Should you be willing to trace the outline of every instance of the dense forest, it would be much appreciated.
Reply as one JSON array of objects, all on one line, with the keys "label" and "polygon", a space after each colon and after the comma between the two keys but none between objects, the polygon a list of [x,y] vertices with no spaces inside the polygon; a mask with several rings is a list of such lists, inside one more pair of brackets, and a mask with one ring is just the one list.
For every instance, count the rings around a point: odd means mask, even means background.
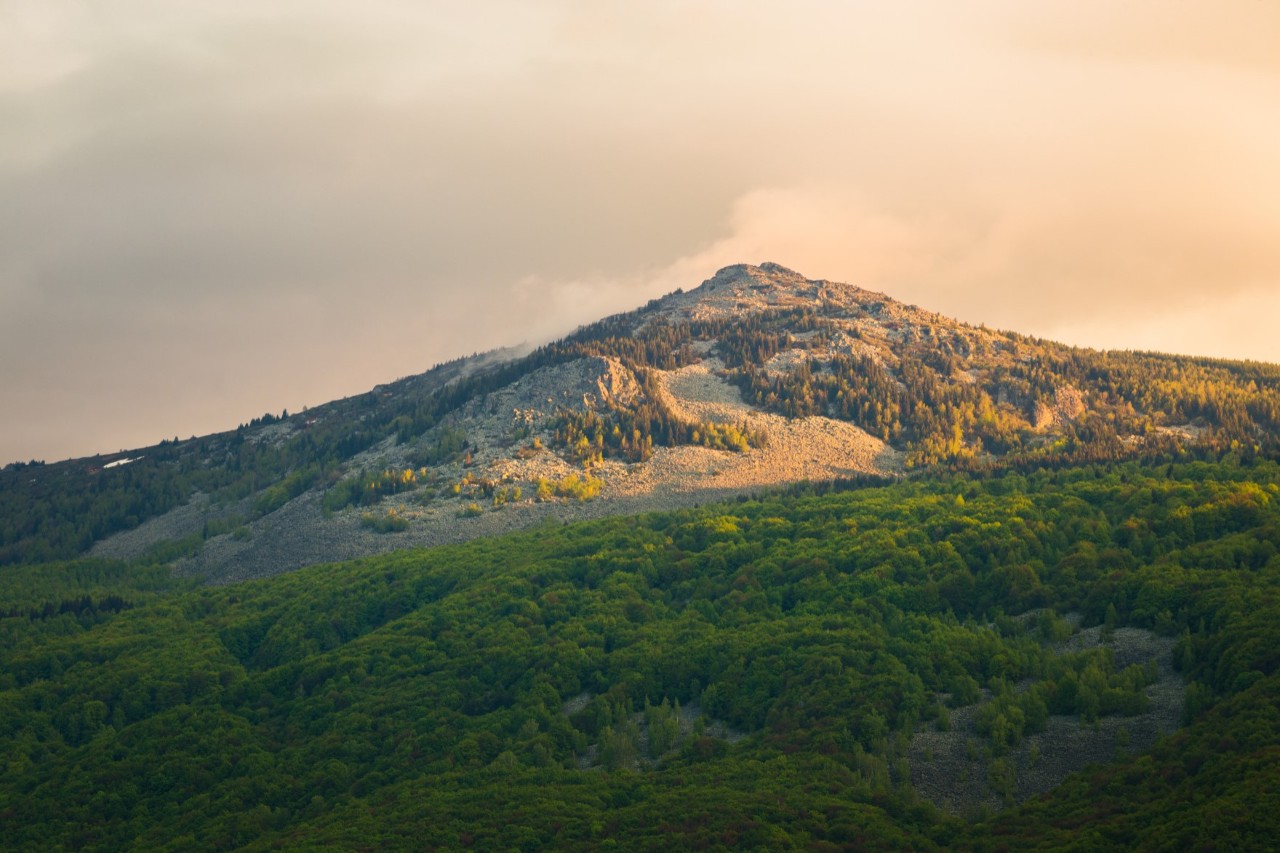
[{"label": "dense forest", "polygon": [[[540,848],[993,849],[1092,847],[1266,849],[1280,833],[1280,465],[1265,454],[1222,451],[1203,461],[1132,462],[997,472],[966,471],[878,487],[806,487],[678,512],[545,527],[524,534],[331,565],[216,589],[181,584],[156,565],[81,560],[0,571],[0,812],[6,849]],[[1141,712],[1150,671],[1119,667],[1106,648],[1064,652],[1074,625],[1144,628],[1174,641],[1173,662],[1186,682],[1185,727],[1147,751],[1076,773],[1050,793],[971,821],[938,810],[913,790],[907,748],[913,732],[943,729],[958,709],[986,703],[974,761],[992,763],[1055,717],[1089,721]]]}]

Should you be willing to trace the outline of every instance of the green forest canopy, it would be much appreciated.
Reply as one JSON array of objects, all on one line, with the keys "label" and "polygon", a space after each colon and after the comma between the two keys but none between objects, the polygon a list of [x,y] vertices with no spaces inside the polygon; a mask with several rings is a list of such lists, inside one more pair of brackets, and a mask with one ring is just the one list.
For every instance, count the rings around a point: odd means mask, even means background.
[{"label": "green forest canopy", "polygon": [[[809,489],[684,511],[543,528],[525,534],[306,569],[273,579],[219,588],[184,588],[153,567],[94,561],[5,568],[0,577],[0,753],[0,816],[8,849],[359,847],[591,848],[1025,848],[1038,846],[1263,847],[1280,834],[1280,598],[1280,465],[1230,454],[1216,462],[1085,467],[988,477],[957,476],[849,491]],[[1187,727],[1148,753],[1077,775],[1052,793],[972,825],[940,813],[916,796],[902,772],[905,735],[986,689],[1027,706],[1018,726],[1034,727],[1038,712],[1119,713],[1142,686],[1100,654],[1052,655],[1044,621],[1009,618],[1033,609],[1146,628],[1176,638],[1175,662],[1187,680]],[[675,704],[700,708],[709,726],[645,751],[636,714],[653,730]],[[993,753],[1023,734],[1005,725],[989,745]]]}]

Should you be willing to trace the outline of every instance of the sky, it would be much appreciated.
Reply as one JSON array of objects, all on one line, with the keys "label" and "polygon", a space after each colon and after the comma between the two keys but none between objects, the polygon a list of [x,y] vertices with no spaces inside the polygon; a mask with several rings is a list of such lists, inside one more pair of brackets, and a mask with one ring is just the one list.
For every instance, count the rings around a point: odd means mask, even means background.
[{"label": "sky", "polygon": [[72,458],[228,429],[262,414],[324,403],[477,351],[549,339],[677,288],[691,289],[726,264],[774,261],[811,277],[850,282],[964,320],[1089,346],[1280,361],[1280,4],[1267,0],[793,0],[649,0],[413,0],[112,0],[0,0],[0,461]]}]

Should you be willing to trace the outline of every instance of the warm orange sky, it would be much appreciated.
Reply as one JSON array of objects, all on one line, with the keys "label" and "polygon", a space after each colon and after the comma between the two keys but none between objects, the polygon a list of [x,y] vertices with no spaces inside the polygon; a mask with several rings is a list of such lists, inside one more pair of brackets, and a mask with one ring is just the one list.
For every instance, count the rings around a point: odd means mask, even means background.
[{"label": "warm orange sky", "polygon": [[804,2],[334,2],[212,2],[116,0],[107,6],[51,0],[0,0],[0,460],[80,456],[232,427],[264,412],[324,402],[480,349],[551,336],[678,287],[691,288],[726,263],[776,261],[810,276],[849,281],[965,320],[1090,345],[1280,360],[1280,3],[1263,0]]}]

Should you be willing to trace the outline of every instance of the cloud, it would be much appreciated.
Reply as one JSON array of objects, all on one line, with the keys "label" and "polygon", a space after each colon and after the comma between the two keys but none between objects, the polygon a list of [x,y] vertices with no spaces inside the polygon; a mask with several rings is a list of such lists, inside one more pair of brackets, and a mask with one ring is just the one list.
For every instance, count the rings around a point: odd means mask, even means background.
[{"label": "cloud", "polygon": [[[722,2],[617,4],[563,0],[474,4],[268,0],[250,6],[120,0],[107,15],[85,5],[9,0],[0,42],[0,458],[66,455],[230,426],[261,413],[352,393],[454,356],[521,340],[538,341],[708,277],[722,264],[774,260],[809,275],[849,281],[971,321],[1122,345],[1126,327],[1146,346],[1280,359],[1271,336],[1204,307],[1205,294],[1256,317],[1263,294],[1279,292],[1280,98],[1280,25],[1270,3],[1186,0],[1153,21],[1141,8],[1120,4],[907,1],[893,4]],[[78,424],[78,444],[47,424]]]},{"label": "cloud", "polygon": [[1140,350],[1199,354],[1226,358],[1278,362],[1274,334],[1274,318],[1280,315],[1280,291],[1272,286],[1223,295],[1206,291],[1197,299],[1155,305],[1149,312],[1097,315],[1073,322],[1068,321],[1050,327],[1050,336],[1097,348]]},{"label": "cloud", "polygon": [[[812,276],[846,281],[967,320],[1085,344],[1280,360],[1280,348],[1259,323],[1240,319],[1271,316],[1268,308],[1280,294],[1280,251],[1258,215],[1227,203],[1210,214],[1218,220],[1185,222],[1175,215],[1189,205],[1165,195],[1133,200],[1140,191],[1118,177],[1103,193],[1067,193],[1033,204],[1012,196],[977,215],[964,213],[964,204],[891,214],[853,189],[828,186],[759,189],[735,202],[726,235],[650,276],[641,290],[653,294],[700,280],[711,270],[734,262],[773,260]],[[1211,206],[1208,191],[1188,195]],[[1133,340],[1125,340],[1124,329],[1134,330]]]}]

